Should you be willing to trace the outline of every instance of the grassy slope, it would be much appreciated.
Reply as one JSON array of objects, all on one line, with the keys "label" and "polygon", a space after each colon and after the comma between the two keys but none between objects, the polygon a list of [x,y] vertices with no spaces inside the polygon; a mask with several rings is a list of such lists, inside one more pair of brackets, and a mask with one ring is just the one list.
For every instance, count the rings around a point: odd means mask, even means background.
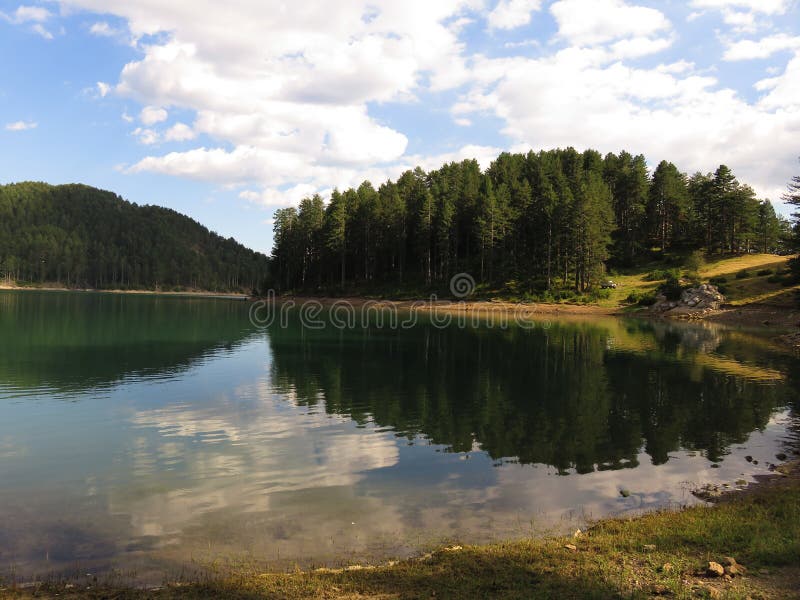
[{"label": "grassy slope", "polygon": [[[267,598],[628,598],[651,597],[800,598],[800,473],[796,464],[784,468],[791,475],[731,496],[715,507],[696,507],[677,512],[660,512],[633,519],[603,521],[580,536],[438,551],[424,558],[376,568],[273,574],[244,571],[212,578],[205,582],[146,591],[128,589],[44,587],[22,591],[5,590],[8,598],[52,597],[69,598],[160,598],[164,599],[218,597],[248,599]],[[746,575],[729,580],[707,578],[703,572],[709,560],[720,561],[729,555],[748,568]],[[574,543],[576,550],[565,547]]]},{"label": "grassy slope", "polygon": [[[719,259],[706,263],[698,273],[704,282],[713,277],[726,277],[726,298],[731,305],[745,305],[753,303],[767,303],[774,306],[791,307],[795,297],[795,292],[800,290],[800,285],[785,288],[779,283],[770,283],[767,276],[757,276],[758,271],[768,269],[774,272],[788,270],[788,262],[791,257],[783,257],[770,254],[753,254],[731,258]],[[609,299],[600,302],[607,306],[620,306],[625,304],[625,300],[632,291],[654,291],[662,282],[649,282],[644,279],[651,269],[639,269],[634,272],[626,272],[613,277],[620,287],[613,291]],[[742,279],[736,279],[736,274],[744,270],[749,273],[749,277]],[[653,264],[652,269],[662,268]]]}]

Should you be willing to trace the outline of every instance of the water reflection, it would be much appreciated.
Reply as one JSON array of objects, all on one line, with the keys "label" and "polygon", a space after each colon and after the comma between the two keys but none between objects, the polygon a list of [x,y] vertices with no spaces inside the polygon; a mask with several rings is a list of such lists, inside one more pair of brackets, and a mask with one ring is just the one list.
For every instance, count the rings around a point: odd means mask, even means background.
[{"label": "water reflection", "polygon": [[666,462],[671,451],[684,448],[703,451],[712,462],[721,459],[732,444],[741,443],[750,432],[764,428],[775,409],[789,404],[793,395],[783,382],[792,360],[751,339],[722,334],[719,329],[644,322],[608,320],[579,325],[559,324],[546,328],[497,330],[492,328],[442,329],[423,325],[408,331],[369,329],[350,332],[301,330],[299,324],[268,330],[273,356],[272,375],[277,391],[293,394],[301,405],[324,405],[326,412],[347,415],[358,423],[373,421],[410,438],[420,434],[457,452],[470,451],[476,444],[493,458],[516,457],[520,462],[553,465],[563,473],[573,469],[579,472],[637,466],[642,442],[654,465]]},{"label": "water reflection", "polygon": [[[247,323],[247,307],[232,302],[75,295],[15,295],[12,301],[0,294],[0,571],[28,575],[50,571],[134,569],[139,580],[156,582],[197,559],[257,558],[277,566],[403,556],[447,538],[476,542],[528,535],[559,524],[578,527],[581,518],[694,500],[687,490],[694,483],[731,481],[765,470],[786,437],[800,387],[798,361],[747,335],[717,329],[607,320],[522,329],[437,329],[423,324],[412,330],[301,330],[297,322],[258,335]],[[757,467],[744,460],[745,454],[760,460]],[[626,499],[619,495],[621,487],[634,492]]]}]

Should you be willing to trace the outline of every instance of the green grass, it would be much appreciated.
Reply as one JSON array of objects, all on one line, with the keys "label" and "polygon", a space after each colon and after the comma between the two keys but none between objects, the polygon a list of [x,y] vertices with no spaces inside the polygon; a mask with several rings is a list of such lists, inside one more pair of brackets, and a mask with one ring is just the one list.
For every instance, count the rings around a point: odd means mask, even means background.
[{"label": "green grass", "polygon": [[[795,291],[800,289],[800,285],[784,286],[782,280],[771,280],[760,273],[769,270],[775,273],[788,271],[788,261],[792,258],[768,254],[751,254],[747,255],[711,260],[701,265],[697,272],[699,279],[704,282],[714,280],[724,288],[724,294],[728,303],[739,306],[754,303],[768,304],[774,306],[791,307],[796,305]],[[628,298],[632,294],[637,297],[654,292],[663,281],[654,279],[654,277],[667,274],[670,269],[654,264],[623,272],[611,277],[618,285],[608,299],[599,302],[602,306],[615,307],[629,305]],[[686,269],[678,269],[682,274],[687,275]]]},{"label": "green grass", "polygon": [[[602,521],[578,537],[543,539],[439,551],[418,559],[372,568],[286,573],[265,573],[247,569],[211,576],[205,581],[148,590],[103,587],[66,589],[62,584],[20,591],[6,590],[7,598],[53,597],[68,598],[154,598],[167,599],[220,597],[247,600],[266,598],[297,599],[304,598],[521,598],[646,598],[655,595],[683,598],[710,597],[737,598],[788,598],[800,596],[800,483],[796,465],[790,477],[733,497],[713,507],[696,507],[677,512],[657,512],[633,519]],[[707,578],[702,574],[709,560],[719,561],[730,555],[748,569],[746,576],[727,581]]]}]

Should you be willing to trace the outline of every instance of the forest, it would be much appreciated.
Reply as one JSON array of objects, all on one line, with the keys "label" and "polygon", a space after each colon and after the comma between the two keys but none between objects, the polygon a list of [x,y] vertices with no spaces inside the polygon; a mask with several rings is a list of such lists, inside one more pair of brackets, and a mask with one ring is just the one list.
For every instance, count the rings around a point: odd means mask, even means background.
[{"label": "forest", "polygon": [[27,182],[0,186],[0,280],[9,284],[52,283],[67,287],[103,289],[137,289],[227,291],[250,291],[261,288],[267,276],[270,260],[264,255],[251,251],[231,238],[226,239],[176,211],[156,206],[141,206],[124,200],[115,194],[83,185],[53,185]]},{"label": "forest", "polygon": [[710,255],[786,251],[791,243],[791,225],[723,164],[712,173],[687,176],[672,163],[664,160],[650,173],[644,156],[623,152],[604,156],[593,150],[582,152],[570,148],[521,154],[502,153],[483,173],[476,160],[451,163],[429,173],[418,168],[376,188],[367,180],[356,189],[334,190],[328,202],[317,195],[275,213],[271,284],[283,291],[323,291],[348,288],[439,288],[456,273],[467,272],[485,286],[505,286],[511,281],[535,292],[569,289],[582,294],[593,289],[611,269],[623,269],[700,250]]}]

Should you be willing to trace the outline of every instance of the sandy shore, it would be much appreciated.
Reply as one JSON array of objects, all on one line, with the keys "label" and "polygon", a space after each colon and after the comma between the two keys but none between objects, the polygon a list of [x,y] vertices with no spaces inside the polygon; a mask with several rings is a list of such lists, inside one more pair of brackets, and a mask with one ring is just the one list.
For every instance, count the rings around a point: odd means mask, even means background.
[{"label": "sandy shore", "polygon": [[486,314],[509,314],[534,317],[538,315],[545,316],[615,316],[623,314],[623,309],[596,305],[568,304],[518,303],[496,300],[463,301],[445,300],[402,300],[372,299],[360,297],[338,297],[280,296],[276,299],[280,304],[292,301],[299,305],[308,302],[318,302],[325,306],[348,305],[358,308],[373,306],[377,308],[391,308],[399,311],[416,310],[423,312],[431,312],[456,314],[466,312]]}]

